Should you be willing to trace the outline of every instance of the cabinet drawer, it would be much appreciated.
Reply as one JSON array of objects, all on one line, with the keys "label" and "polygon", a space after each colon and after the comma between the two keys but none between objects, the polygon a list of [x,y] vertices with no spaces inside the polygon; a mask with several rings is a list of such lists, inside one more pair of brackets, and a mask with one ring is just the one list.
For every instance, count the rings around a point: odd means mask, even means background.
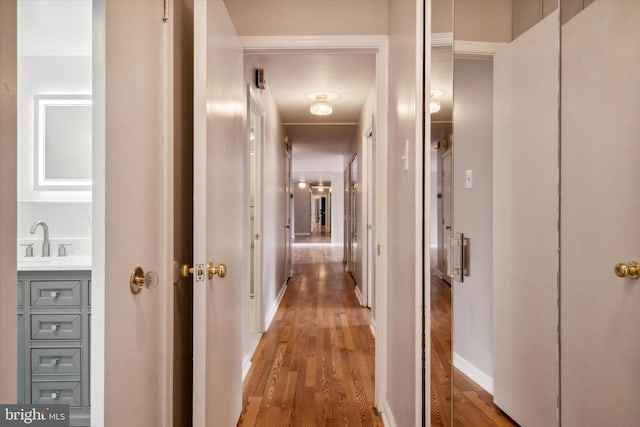
[{"label": "cabinet drawer", "polygon": [[72,340],[81,338],[81,314],[33,314],[31,317],[31,339],[56,340]]},{"label": "cabinet drawer", "polygon": [[81,303],[81,280],[32,280],[30,283],[30,304],[33,306],[79,306]]},{"label": "cabinet drawer", "polygon": [[31,371],[33,375],[58,374],[80,374],[81,368],[81,348],[31,348]]},{"label": "cabinet drawer", "polygon": [[80,381],[71,381],[67,382],[59,381],[52,381],[50,382],[32,382],[32,397],[32,404],[40,404],[44,405],[49,404],[67,404],[71,406],[81,406],[81,390]]}]

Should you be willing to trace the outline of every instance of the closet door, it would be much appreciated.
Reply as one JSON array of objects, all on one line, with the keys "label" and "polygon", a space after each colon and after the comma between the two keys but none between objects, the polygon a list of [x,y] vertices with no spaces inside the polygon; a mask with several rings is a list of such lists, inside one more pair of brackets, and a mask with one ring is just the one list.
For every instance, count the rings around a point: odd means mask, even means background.
[{"label": "closet door", "polygon": [[561,305],[562,313],[561,418],[563,426],[640,425],[640,408],[637,397],[640,393],[640,283],[635,277],[633,262],[640,262],[640,235],[637,227],[640,214],[638,151],[640,147],[640,80],[636,77],[640,64],[640,46],[629,41],[640,39],[640,3],[635,0],[597,0],[581,11],[566,9],[562,31],[562,118]]}]

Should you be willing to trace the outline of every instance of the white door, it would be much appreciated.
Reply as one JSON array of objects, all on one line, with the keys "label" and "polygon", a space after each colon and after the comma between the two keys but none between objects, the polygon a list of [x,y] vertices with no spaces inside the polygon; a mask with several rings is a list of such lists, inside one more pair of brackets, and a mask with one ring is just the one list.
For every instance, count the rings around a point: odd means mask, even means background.
[{"label": "white door", "polygon": [[561,126],[562,132],[561,279],[561,421],[563,426],[640,426],[640,332],[640,280],[616,277],[613,267],[618,263],[640,262],[640,237],[638,230],[640,199],[637,195],[640,173],[637,153],[640,146],[640,125],[638,119],[640,108],[640,81],[636,78],[640,60],[638,45],[628,42],[640,38],[640,3],[634,0],[598,1],[587,7],[562,27],[562,69]]},{"label": "white door", "polygon": [[[243,54],[230,19],[222,0],[196,0],[194,8],[194,73],[194,275],[194,301],[193,426],[231,426],[237,423],[242,406],[241,301],[243,276],[246,268],[243,258],[242,222],[243,218],[243,152],[244,143],[243,118],[245,101],[243,81]],[[215,266],[226,263],[226,277],[209,276],[208,264]]]},{"label": "white door", "polygon": [[[170,425],[170,387],[165,380],[171,375],[167,359],[172,330],[168,329],[173,307],[165,298],[174,284],[168,268],[171,259],[172,201],[168,196],[171,185],[171,148],[168,129],[169,57],[170,24],[162,22],[162,9],[147,0],[94,2],[95,35],[103,27],[103,37],[95,37],[94,44],[93,98],[94,165],[93,234],[93,273],[91,287],[92,314],[91,319],[91,389],[92,425],[153,427]],[[135,266],[141,266],[147,274],[152,271],[158,273],[159,285],[133,295],[130,285],[130,273]]]}]

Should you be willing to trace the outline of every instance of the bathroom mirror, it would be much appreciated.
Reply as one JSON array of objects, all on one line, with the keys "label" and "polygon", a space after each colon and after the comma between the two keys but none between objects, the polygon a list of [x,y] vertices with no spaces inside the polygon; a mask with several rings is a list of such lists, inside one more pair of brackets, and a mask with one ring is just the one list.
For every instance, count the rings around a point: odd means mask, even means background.
[{"label": "bathroom mirror", "polygon": [[[432,298],[440,275],[450,292],[451,368],[451,417],[445,417],[447,377],[441,379],[440,422],[434,423],[432,391],[432,425],[558,425],[559,373],[558,325],[559,251],[559,33],[560,23],[557,0],[455,0],[452,6],[454,27],[452,40],[453,92],[452,134],[433,135],[439,125],[432,114],[432,155],[438,157],[437,190],[441,218],[436,226],[440,235],[431,288]],[[468,241],[469,274],[463,282],[447,276],[447,272],[463,269],[464,265],[454,265],[460,257],[446,255],[462,248],[450,236],[461,232]],[[447,312],[442,309],[434,311],[432,305],[432,323]],[[432,35],[434,40],[447,40],[446,34]],[[434,1],[432,6],[443,5],[444,1]],[[432,61],[436,56],[432,47]]]},{"label": "bathroom mirror", "polygon": [[34,100],[35,112],[34,116],[35,162],[34,168],[35,172],[34,186],[36,190],[91,190],[91,166],[92,162],[91,151],[92,132],[91,127],[92,103],[90,95],[35,95]]}]

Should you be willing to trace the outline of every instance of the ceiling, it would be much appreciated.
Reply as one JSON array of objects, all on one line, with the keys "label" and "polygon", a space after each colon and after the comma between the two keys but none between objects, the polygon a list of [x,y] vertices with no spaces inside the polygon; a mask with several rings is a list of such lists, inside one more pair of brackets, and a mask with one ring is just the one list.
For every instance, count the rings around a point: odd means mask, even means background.
[{"label": "ceiling", "polygon": [[[319,179],[323,172],[328,173],[342,172],[344,165],[344,156],[349,154],[349,147],[353,141],[362,109],[375,82],[376,72],[376,58],[374,53],[315,51],[305,51],[262,53],[255,55],[260,67],[264,69],[267,85],[276,103],[287,134],[293,142],[293,171],[294,179],[314,173]],[[336,94],[337,98],[332,101],[333,113],[328,116],[314,116],[309,113],[310,102],[309,93],[325,91]]]},{"label": "ceiling", "polygon": [[453,91],[453,58],[451,46],[442,46],[438,47],[433,47],[431,51],[431,89],[445,92],[439,99],[441,106],[440,111],[431,115],[431,120],[437,122],[448,121],[452,121]]}]

